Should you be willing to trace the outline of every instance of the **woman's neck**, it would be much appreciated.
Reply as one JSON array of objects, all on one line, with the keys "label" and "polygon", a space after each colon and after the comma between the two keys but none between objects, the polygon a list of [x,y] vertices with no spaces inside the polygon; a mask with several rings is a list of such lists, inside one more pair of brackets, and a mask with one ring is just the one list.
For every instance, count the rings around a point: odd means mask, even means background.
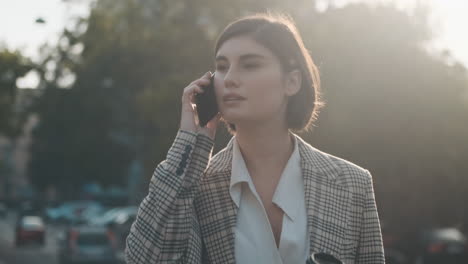
[{"label": "woman's neck", "polygon": [[241,127],[236,129],[236,139],[243,157],[250,172],[258,171],[267,168],[275,169],[277,168],[282,169],[289,159],[294,149],[294,142],[291,134],[287,128],[281,129],[277,127],[275,128],[262,125],[247,129]]}]

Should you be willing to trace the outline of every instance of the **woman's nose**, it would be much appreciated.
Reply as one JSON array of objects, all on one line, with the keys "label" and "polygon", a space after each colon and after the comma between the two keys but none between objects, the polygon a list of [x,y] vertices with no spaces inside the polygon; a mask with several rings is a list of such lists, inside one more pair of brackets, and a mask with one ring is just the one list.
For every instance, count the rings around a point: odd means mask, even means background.
[{"label": "woman's nose", "polygon": [[236,76],[236,73],[231,69],[225,74],[224,79],[224,86],[227,88],[234,87],[232,86],[237,87],[238,85],[238,76]]}]

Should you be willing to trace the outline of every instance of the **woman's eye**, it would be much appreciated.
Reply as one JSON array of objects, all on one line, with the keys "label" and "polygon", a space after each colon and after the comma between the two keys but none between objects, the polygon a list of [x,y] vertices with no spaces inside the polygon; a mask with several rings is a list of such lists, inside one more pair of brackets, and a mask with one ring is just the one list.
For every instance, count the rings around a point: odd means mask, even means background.
[{"label": "woman's eye", "polygon": [[251,69],[256,68],[260,65],[256,63],[247,63],[243,65],[245,66],[244,67],[248,69]]},{"label": "woman's eye", "polygon": [[217,71],[224,71],[228,68],[224,65],[217,65],[216,68]]}]

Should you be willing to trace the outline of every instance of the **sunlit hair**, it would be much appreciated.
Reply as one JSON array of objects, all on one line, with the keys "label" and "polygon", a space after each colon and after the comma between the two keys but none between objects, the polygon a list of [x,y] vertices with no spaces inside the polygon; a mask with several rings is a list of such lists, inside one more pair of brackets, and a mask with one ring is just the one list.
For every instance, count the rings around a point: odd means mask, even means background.
[{"label": "sunlit hair", "polygon": [[[292,19],[284,15],[268,13],[259,13],[254,15],[243,17],[229,24],[219,36],[215,48],[215,56],[222,45],[228,40],[234,37],[244,36],[248,36],[271,51],[277,56],[284,72],[288,72],[296,69],[300,70],[302,77],[302,84],[300,89],[295,95],[291,96],[288,103],[286,116],[288,125],[288,128],[296,132],[308,131],[318,116],[319,109],[324,105],[320,99],[320,79],[318,70],[305,46],[301,37]],[[230,134],[235,134],[236,128],[234,124],[224,121]]]}]

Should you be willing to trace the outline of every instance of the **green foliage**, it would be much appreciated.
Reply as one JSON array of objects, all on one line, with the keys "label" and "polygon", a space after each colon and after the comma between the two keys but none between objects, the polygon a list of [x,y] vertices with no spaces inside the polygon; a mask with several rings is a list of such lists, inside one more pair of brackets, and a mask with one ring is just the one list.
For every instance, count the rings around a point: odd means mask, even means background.
[{"label": "green foliage", "polygon": [[373,175],[382,218],[389,223],[399,223],[405,218],[406,227],[394,226],[401,231],[410,230],[423,225],[452,225],[467,223],[467,211],[462,203],[468,199],[466,194],[468,165],[466,161],[468,156],[468,108],[466,97],[468,82],[466,69],[459,64],[451,65],[442,55],[430,54],[423,48],[431,38],[430,30],[422,17],[411,17],[393,8],[382,6],[373,9],[364,5],[352,5],[339,9],[332,9],[311,19],[304,31],[316,62],[320,65],[324,95],[327,105],[322,112],[314,132],[306,137],[321,149],[357,163],[369,169]]},{"label": "green foliage", "polygon": [[11,137],[17,134],[19,129],[19,124],[17,119],[15,119],[15,104],[17,89],[16,83],[17,79],[23,76],[33,68],[32,63],[18,52],[15,52],[4,49],[0,51],[0,133]]}]

